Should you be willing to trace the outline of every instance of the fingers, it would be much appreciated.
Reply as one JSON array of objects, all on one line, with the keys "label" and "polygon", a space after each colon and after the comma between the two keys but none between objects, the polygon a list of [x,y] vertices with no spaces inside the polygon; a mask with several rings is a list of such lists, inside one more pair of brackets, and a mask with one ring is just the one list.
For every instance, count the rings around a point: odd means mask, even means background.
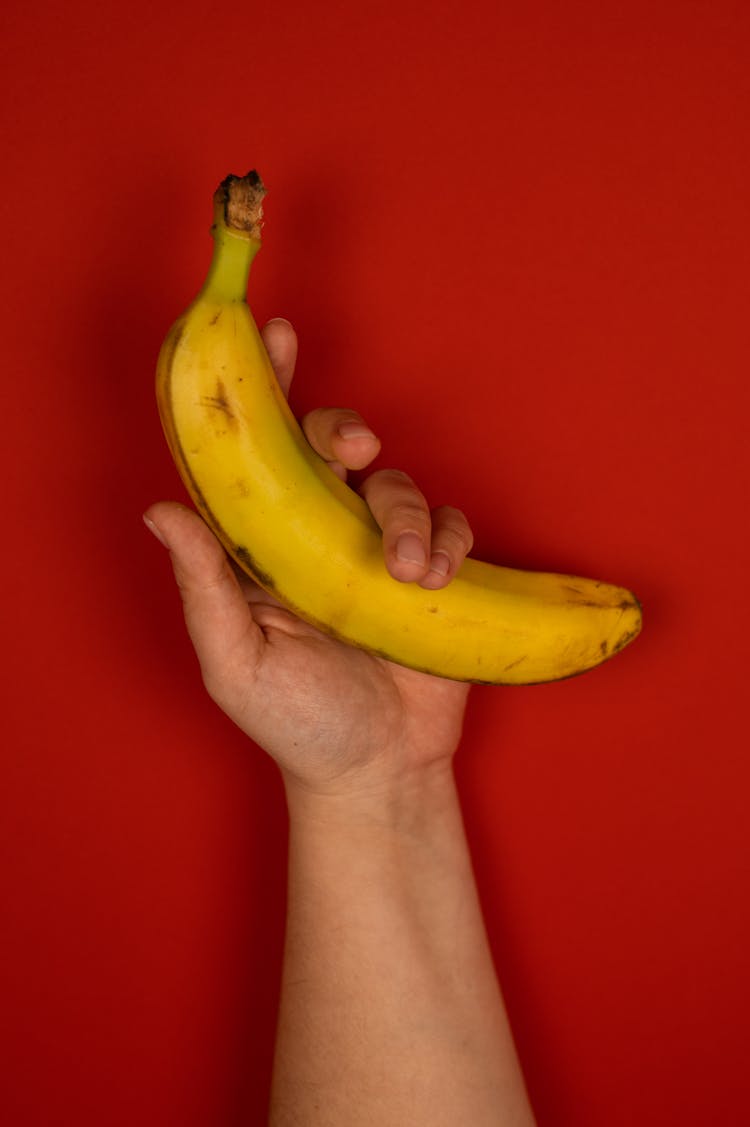
[{"label": "fingers", "polygon": [[421,583],[422,587],[435,590],[446,586],[453,578],[473,546],[473,535],[465,515],[459,510],[450,506],[441,506],[431,511],[432,527],[430,568]]},{"label": "fingers", "polygon": [[393,577],[403,582],[417,582],[425,588],[436,590],[442,588],[453,578],[472,546],[473,538],[466,518],[460,511],[445,505],[431,512],[425,498],[408,475],[400,471],[388,469],[374,472],[362,485],[361,492],[383,532],[383,543],[386,566]]},{"label": "fingers", "polygon": [[378,471],[368,477],[361,487],[361,492],[375,519],[383,531],[383,548],[387,567],[393,577],[404,582],[421,580],[428,572],[431,537],[431,518],[426,500],[410,478],[401,471],[387,469]]},{"label": "fingers", "polygon": [[227,557],[213,533],[196,513],[175,502],[160,502],[151,506],[144,515],[145,523],[169,550],[176,580],[182,598],[186,625],[197,655],[208,691],[217,701],[240,667],[244,673],[251,672],[260,660],[264,638],[257,625]]},{"label": "fingers", "polygon": [[[424,588],[436,590],[448,585],[473,545],[473,537],[464,513],[447,505],[431,511],[425,498],[408,475],[396,470],[379,470],[362,484],[361,492],[382,530],[386,566],[393,577],[404,582],[417,582]],[[346,480],[347,470],[361,470],[368,466],[380,452],[380,441],[356,411],[344,408],[320,408],[307,413],[301,424],[308,442],[341,478]],[[268,321],[260,332],[284,395],[289,393],[297,357],[297,338],[294,328],[286,319],[278,317]]]},{"label": "fingers", "polygon": [[[350,409],[325,408],[312,411],[302,420],[302,427],[310,444],[332,467],[344,479],[348,469],[359,470],[367,466],[379,453],[380,443],[358,413]],[[288,397],[297,357],[298,345],[296,333],[292,325],[285,318],[277,317],[269,320],[260,332],[282,392]]]},{"label": "fingers", "polygon": [[279,383],[284,393],[288,397],[297,357],[298,345],[296,333],[292,325],[285,318],[277,317],[268,321],[261,331],[261,335]]},{"label": "fingers", "polygon": [[318,454],[331,464],[334,469],[339,468],[355,470],[364,469],[380,452],[380,442],[357,412],[347,408],[318,408],[308,413],[302,420],[302,427],[308,441]]}]

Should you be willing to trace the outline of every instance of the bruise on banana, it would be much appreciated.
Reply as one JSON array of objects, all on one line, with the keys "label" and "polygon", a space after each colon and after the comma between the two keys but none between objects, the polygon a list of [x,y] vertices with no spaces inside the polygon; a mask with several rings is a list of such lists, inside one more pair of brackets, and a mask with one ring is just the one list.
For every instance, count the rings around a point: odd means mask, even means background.
[{"label": "bruise on banana", "polygon": [[[637,637],[641,630],[640,623],[638,626],[623,634],[615,644],[612,651],[612,655],[616,654],[626,647],[629,643]],[[624,608],[629,604],[623,604]]]},{"label": "bruise on banana", "polygon": [[238,425],[238,421],[224,385],[223,381],[218,380],[216,386],[216,393],[212,396],[201,396],[201,403],[210,408],[220,411],[225,417],[231,429],[236,429]]},{"label": "bruise on banana", "polygon": [[254,578],[268,593],[278,597],[277,587],[273,577],[258,566],[254,558],[245,546],[238,545],[234,545],[231,553],[244,570]]}]

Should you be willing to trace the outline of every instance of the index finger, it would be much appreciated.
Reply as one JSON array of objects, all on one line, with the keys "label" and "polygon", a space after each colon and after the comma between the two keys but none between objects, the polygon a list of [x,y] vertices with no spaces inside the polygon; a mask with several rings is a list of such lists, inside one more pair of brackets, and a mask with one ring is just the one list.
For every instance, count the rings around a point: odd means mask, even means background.
[{"label": "index finger", "polygon": [[288,397],[297,358],[298,344],[296,332],[289,321],[281,317],[276,317],[269,320],[261,330],[261,335],[277,379],[285,396]]}]

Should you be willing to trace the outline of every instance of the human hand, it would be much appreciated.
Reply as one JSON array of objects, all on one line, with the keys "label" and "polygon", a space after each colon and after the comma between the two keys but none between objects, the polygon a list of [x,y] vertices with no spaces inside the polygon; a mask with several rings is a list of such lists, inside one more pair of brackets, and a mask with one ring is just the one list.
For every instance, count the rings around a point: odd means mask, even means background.
[{"label": "human hand", "polygon": [[[236,569],[211,531],[196,513],[174,501],[152,504],[143,519],[169,550],[182,599],[187,628],[198,658],[207,692],[235,723],[277,761],[288,787],[323,794],[347,794],[398,786],[429,768],[448,764],[458,742],[468,686],[417,672],[344,644],[300,620]],[[359,489],[382,529],[385,564],[394,579],[437,590],[450,582],[471,547],[473,537],[463,514],[447,505],[430,511],[424,496],[403,472],[382,469],[370,475]],[[363,470],[377,455],[381,445],[355,410],[323,407],[309,413],[301,422],[308,441],[343,479],[348,470]],[[272,319],[261,332],[281,387],[287,395],[296,363],[297,341],[293,328],[283,319]]]}]

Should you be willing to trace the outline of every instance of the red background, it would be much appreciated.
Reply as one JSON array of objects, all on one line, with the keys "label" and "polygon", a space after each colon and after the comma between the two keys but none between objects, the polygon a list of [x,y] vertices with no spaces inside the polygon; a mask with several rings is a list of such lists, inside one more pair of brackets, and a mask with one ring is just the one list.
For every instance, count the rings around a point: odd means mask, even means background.
[{"label": "red background", "polygon": [[283,2],[256,6],[11,2],[2,14],[4,175],[3,605],[8,663],[3,679],[3,928],[4,1122],[12,1125],[190,1127],[264,1122],[284,918],[285,812],[275,769],[203,696],[165,555],[140,524],[151,499],[183,496],[160,433],[151,383],[160,339],[201,282],[209,256],[210,195],[221,176],[257,166],[269,186],[265,247],[253,270],[252,303],[259,320],[281,313],[294,321],[302,341],[294,405],[345,404],[359,408],[384,440],[382,461],[411,471],[433,501],[462,505],[475,527],[478,555],[504,563],[592,574],[632,587],[645,604],[645,633],[628,651],[586,677],[542,688],[474,691],[457,769],[488,927],[539,1123],[545,1127],[646,1127],[747,1122],[750,921],[746,709],[748,348],[750,8],[739,0],[615,3]]}]

